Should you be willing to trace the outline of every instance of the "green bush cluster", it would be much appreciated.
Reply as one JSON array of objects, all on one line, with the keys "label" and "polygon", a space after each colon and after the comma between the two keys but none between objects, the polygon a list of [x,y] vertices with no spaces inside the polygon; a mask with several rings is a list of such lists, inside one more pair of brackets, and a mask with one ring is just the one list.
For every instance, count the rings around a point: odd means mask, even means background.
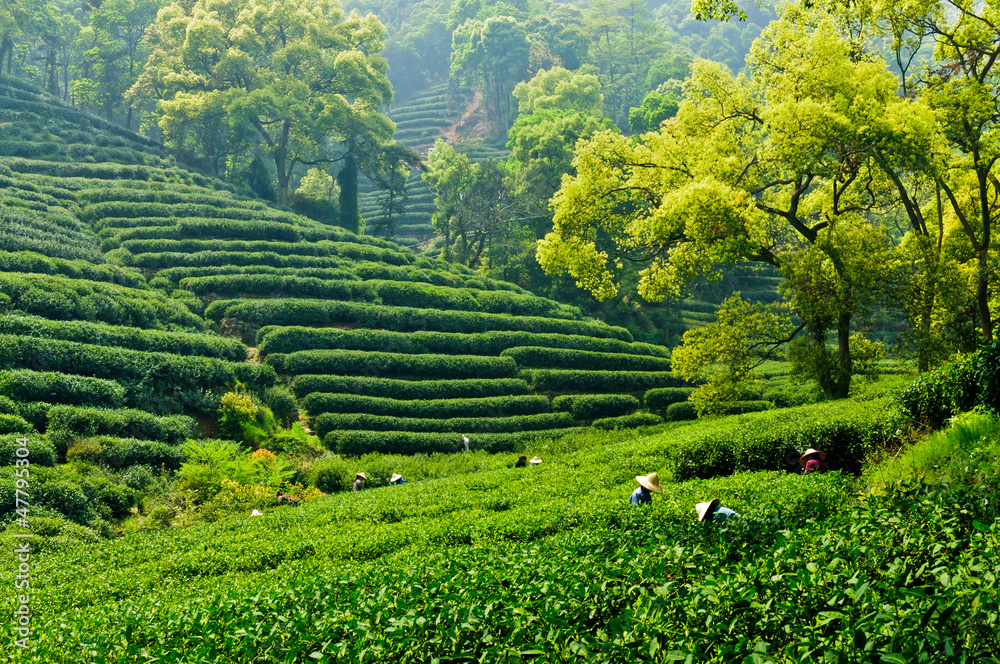
[{"label": "green bush cluster", "polygon": [[[28,438],[26,446],[29,450],[28,459],[30,466],[51,466],[55,465],[57,458],[55,447],[44,435],[32,434]],[[17,450],[23,446],[17,440],[22,437],[16,434],[0,434],[0,467],[13,466],[18,458],[22,458],[17,455]]]},{"label": "green bush cluster", "polygon": [[167,268],[157,272],[155,279],[151,282],[151,286],[161,285],[168,288],[180,285],[181,281],[187,278],[195,278],[226,275],[239,275],[243,274],[252,275],[269,275],[311,277],[327,280],[360,281],[359,277],[347,269],[330,267],[274,267],[267,265],[238,265],[202,266],[190,266]]},{"label": "green bush cluster", "polygon": [[107,256],[137,268],[148,270],[203,267],[218,267],[234,265],[253,266],[264,266],[280,268],[315,268],[322,269],[339,268],[348,262],[335,256],[311,256],[279,254],[273,251],[260,251],[256,252],[207,250],[195,252],[164,252],[132,253],[119,249],[108,252]]},{"label": "green bush cluster", "polygon": [[576,335],[618,339],[631,342],[631,334],[625,329],[592,322],[502,314],[495,314],[388,306],[362,303],[299,299],[269,299],[248,301],[230,300],[217,300],[206,308],[205,317],[218,322],[224,319],[236,319],[258,328],[268,325],[323,325],[346,324],[353,326],[398,331],[434,330],[435,331],[469,333],[505,330]]},{"label": "green bush cluster", "polygon": [[301,398],[315,392],[324,393],[344,393],[404,400],[413,399],[432,400],[443,399],[496,397],[528,394],[530,390],[526,382],[519,379],[485,379],[429,380],[413,381],[371,377],[303,374],[295,377],[291,384],[292,392]]},{"label": "green bush cluster", "polygon": [[642,426],[654,426],[662,423],[663,419],[661,417],[651,413],[635,413],[633,414],[615,417],[609,417],[595,420],[592,424],[595,429],[610,430],[636,428]]},{"label": "green bush cluster", "polygon": [[14,414],[0,414],[0,434],[17,433],[30,433],[34,431],[32,424],[22,417]]},{"label": "green bush cluster", "polygon": [[685,421],[697,419],[698,415],[695,404],[689,401],[671,403],[664,411],[664,418],[668,421]]},{"label": "green bush cluster", "polygon": [[514,358],[520,368],[559,368],[594,371],[670,371],[670,360],[665,358],[617,353],[607,353],[561,348],[533,347],[513,347],[503,351],[501,356]]},{"label": "green bush cluster", "polygon": [[220,389],[238,380],[258,390],[272,385],[277,380],[270,366],[231,362],[211,358],[136,351],[63,341],[0,334],[0,369],[26,369],[74,374],[114,380],[127,387],[127,402],[134,406],[152,407],[163,397],[183,406],[202,409],[215,407],[211,400],[205,401],[205,392]]},{"label": "green bush cluster", "polygon": [[374,285],[369,282],[350,280],[329,280],[312,277],[266,274],[255,273],[191,277],[183,278],[179,286],[201,297],[210,296],[214,298],[226,296],[275,296],[332,299],[367,302],[378,302],[379,298]]},{"label": "green bush cluster", "polygon": [[48,422],[48,431],[49,435],[60,434],[69,434],[74,438],[91,438],[97,436],[111,436],[121,438],[132,438],[176,444],[187,438],[196,436],[198,432],[197,424],[193,418],[178,415],[162,417],[153,415],[143,410],[129,409],[105,409],[86,407],[63,406],[59,405],[50,410]]},{"label": "green bush cluster", "polygon": [[0,334],[39,337],[105,346],[118,347],[139,351],[161,352],[179,355],[193,355],[241,362],[246,359],[246,347],[236,339],[207,334],[158,330],[151,330],[75,320],[65,321],[55,321],[33,316],[14,314],[0,314]]},{"label": "green bush cluster", "polygon": [[118,469],[140,465],[177,471],[185,458],[180,446],[159,442],[103,435],[81,439],[69,447],[66,454],[68,460],[77,459]]},{"label": "green bush cluster", "polygon": [[686,387],[688,388],[656,388],[646,391],[643,398],[643,404],[651,410],[662,411],[675,403],[687,401],[694,388]]},{"label": "green bush cluster", "polygon": [[924,373],[917,377],[907,386],[898,392],[895,398],[910,418],[919,423],[934,428],[939,428],[945,420],[960,412],[970,410],[977,402],[978,394],[976,372],[978,356],[974,354],[962,356],[939,368]]},{"label": "green bush cluster", "polygon": [[[464,441],[459,433],[431,433],[404,431],[340,431],[329,434],[324,442],[340,454],[354,456],[372,453],[409,455],[459,452],[465,450]],[[491,453],[510,452],[533,440],[555,438],[582,430],[577,428],[551,429],[504,433],[483,433],[469,434],[469,450],[484,450]]]},{"label": "green bush cluster", "polygon": [[675,387],[684,385],[684,381],[667,372],[625,371],[550,370],[529,369],[520,371],[519,375],[527,381],[535,391],[566,392],[594,392],[610,390],[624,392],[644,392],[656,387]]},{"label": "green bush cluster", "polygon": [[496,331],[470,334],[427,331],[398,332],[378,329],[360,329],[344,330],[328,328],[266,326],[257,331],[256,342],[260,354],[286,353],[310,349],[334,349],[380,351],[418,354],[423,353],[437,353],[461,355],[500,355],[503,351],[520,346],[575,349],[595,352],[661,357],[668,352],[665,348],[645,343],[629,343],[618,339],[589,337],[577,335],[518,331]]},{"label": "green bush cluster", "polygon": [[20,402],[32,402],[45,401],[73,405],[88,405],[115,408],[123,406],[126,394],[125,389],[115,381],[61,373],[29,370],[0,370],[0,394]]},{"label": "green bush cluster", "polygon": [[402,400],[345,393],[335,394],[317,392],[308,394],[302,402],[303,408],[313,417],[326,413],[361,413],[396,417],[419,418],[490,417],[503,417],[513,415],[527,415],[550,412],[549,400],[543,396],[533,395],[424,400]]},{"label": "green bush cluster", "polygon": [[[104,261],[95,238],[84,230],[76,221],[69,217],[62,217],[65,213],[54,208],[50,211],[44,204],[31,204],[2,196],[0,207],[0,250],[10,252],[35,252],[67,260],[82,260],[100,263]],[[43,208],[39,210],[27,209],[23,207],[13,207],[17,203]]]},{"label": "green bush cluster", "polygon": [[286,354],[273,354],[268,356],[266,361],[277,372],[283,374],[398,375],[434,378],[460,378],[476,376],[484,378],[501,378],[515,376],[517,369],[514,361],[508,358],[473,356],[436,355],[431,354],[417,355],[360,351],[342,351],[312,350]]},{"label": "green bush cluster", "polygon": [[[452,432],[468,434],[475,433],[503,433],[572,427],[576,423],[569,413],[544,413],[503,417],[460,417],[443,419],[427,418],[395,417],[362,413],[346,414],[327,413],[318,416],[315,421],[315,432],[326,442],[331,432],[355,430],[398,432],[404,431],[419,432]],[[326,444],[329,448],[334,449],[334,445]]]},{"label": "green bush cluster", "polygon": [[0,304],[6,310],[17,309],[29,314],[61,320],[84,320],[144,328],[160,328],[172,326],[199,330],[203,325],[202,321],[181,304],[152,291],[128,288],[104,282],[87,281],[61,276],[34,274],[0,273]]},{"label": "green bush cluster", "polygon": [[70,260],[54,257],[31,251],[7,251],[0,254],[0,272],[13,272],[57,275],[84,280],[113,283],[124,287],[142,289],[146,283],[144,277],[137,271],[108,264],[98,264],[85,260]]},{"label": "green bush cluster", "polygon": [[193,239],[187,240],[152,239],[148,240],[128,240],[121,243],[121,248],[131,255],[149,253],[194,253],[205,251],[250,252],[270,252],[287,255],[292,254],[306,256],[333,256],[355,260],[383,261],[395,265],[403,265],[413,262],[412,254],[397,250],[350,242],[321,241],[310,243],[231,240],[205,240]]},{"label": "green bush cluster", "polygon": [[632,395],[606,394],[597,394],[595,395],[564,395],[556,397],[551,403],[553,411],[570,412],[576,420],[591,420],[598,418],[617,416],[631,413],[639,408],[639,400]]},{"label": "green bush cluster", "polygon": [[902,443],[906,426],[904,413],[885,399],[858,402],[844,401],[739,416],[727,421],[717,421],[703,430],[693,430],[686,436],[676,436],[669,442],[667,464],[677,481],[722,475],[751,470],[779,470],[784,468],[786,456],[796,450],[800,452],[810,447],[823,450],[831,468],[857,471],[868,455],[877,449]]}]

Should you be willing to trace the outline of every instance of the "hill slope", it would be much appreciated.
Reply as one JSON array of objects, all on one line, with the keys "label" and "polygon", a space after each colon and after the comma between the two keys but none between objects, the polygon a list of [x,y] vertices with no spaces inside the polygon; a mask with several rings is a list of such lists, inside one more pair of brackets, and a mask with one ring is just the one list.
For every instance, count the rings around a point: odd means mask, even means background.
[{"label": "hill slope", "polygon": [[[533,295],[516,286],[482,278],[465,268],[418,256],[400,245],[370,236],[359,236],[234,195],[226,185],[178,167],[154,144],[67,107],[10,79],[0,79],[3,108],[0,129],[0,177],[6,269],[0,288],[5,297],[0,369],[45,371],[62,387],[57,400],[5,387],[19,415],[41,429],[53,426],[52,406],[140,409],[162,416],[213,414],[220,395],[238,380],[262,395],[278,378],[290,384],[330,446],[350,453],[385,448],[387,441],[408,451],[456,450],[467,433],[474,447],[507,449],[522,437],[563,430],[599,415],[623,415],[635,410],[639,401],[609,402],[586,417],[551,410],[547,398],[529,395],[534,390],[549,394],[630,392],[639,397],[648,389],[675,385],[663,347],[633,343],[627,330],[583,320],[576,309]],[[98,433],[174,440],[194,431],[191,420],[182,420],[184,433],[165,434],[159,421],[139,426],[140,413],[104,416],[108,425],[87,425],[97,416],[88,410],[81,417],[66,415],[53,420],[77,436]],[[234,337],[258,348],[263,364],[245,362],[247,350]],[[71,376],[87,377],[80,388]]]}]

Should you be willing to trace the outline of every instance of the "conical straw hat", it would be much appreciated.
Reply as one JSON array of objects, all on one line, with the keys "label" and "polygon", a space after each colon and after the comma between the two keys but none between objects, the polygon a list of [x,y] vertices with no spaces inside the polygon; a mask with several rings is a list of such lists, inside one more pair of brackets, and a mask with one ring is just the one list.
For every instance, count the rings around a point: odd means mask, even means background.
[{"label": "conical straw hat", "polygon": [[663,494],[663,490],[659,483],[658,474],[654,472],[646,476],[636,476],[636,481],[642,486],[649,490],[659,494]]},{"label": "conical straw hat", "polygon": [[698,503],[695,508],[699,518],[699,521],[704,521],[713,513],[714,509],[720,501],[716,498],[706,502]]},{"label": "conical straw hat", "polygon": [[821,460],[825,460],[826,454],[822,451],[810,448],[803,453],[799,459],[799,465],[804,466],[806,462],[808,457],[815,454]]},{"label": "conical straw hat", "polygon": [[539,464],[543,462],[543,460],[537,456],[536,456],[529,460],[529,463],[535,465]]},{"label": "conical straw hat", "polygon": [[356,474],[356,478],[360,478],[363,480],[367,481],[368,478],[364,472],[360,472]]},{"label": "conical straw hat", "polygon": [[390,482],[393,483],[400,479],[402,479],[402,475],[393,473],[390,478]]}]

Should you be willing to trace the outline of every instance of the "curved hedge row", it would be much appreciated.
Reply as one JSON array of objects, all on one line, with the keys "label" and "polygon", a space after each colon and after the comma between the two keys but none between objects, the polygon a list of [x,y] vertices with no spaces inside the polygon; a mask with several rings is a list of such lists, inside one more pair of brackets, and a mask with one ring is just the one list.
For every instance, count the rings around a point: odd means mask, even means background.
[{"label": "curved hedge row", "polygon": [[205,317],[218,322],[225,318],[237,319],[259,328],[268,325],[322,325],[347,324],[363,327],[396,331],[428,330],[467,333],[505,330],[547,333],[556,333],[619,339],[632,342],[631,334],[623,328],[583,321],[473,312],[446,311],[348,302],[292,299],[264,299],[251,301],[217,300],[205,309]]},{"label": "curved hedge row", "polygon": [[70,342],[0,334],[0,369],[22,368],[37,371],[51,371],[118,380],[129,388],[128,402],[135,406],[150,407],[158,396],[166,395],[189,407],[204,408],[205,391],[222,388],[238,380],[255,388],[267,387],[275,383],[275,375],[271,367],[224,361],[219,359],[146,352]]},{"label": "curved hedge row", "polygon": [[33,316],[7,314],[0,316],[0,334],[7,334],[48,338],[105,346],[119,347],[139,351],[163,352],[179,355],[194,355],[234,361],[246,360],[246,347],[236,339],[205,334],[143,329],[80,321],[54,321]]},{"label": "curved hedge row", "polygon": [[687,433],[674,433],[666,443],[666,462],[676,481],[725,475],[743,471],[784,469],[786,456],[793,450],[799,453],[810,447],[824,450],[829,468],[856,471],[870,452],[893,442],[902,443],[901,432],[905,430],[905,415],[886,399],[860,402],[841,401],[738,416],[728,421],[713,421],[711,428],[693,428]]},{"label": "curved hedge row", "polygon": [[503,433],[572,427],[576,423],[569,413],[542,413],[533,415],[487,418],[472,417],[440,419],[409,418],[364,414],[335,414],[327,413],[317,417],[315,421],[316,434],[325,439],[330,432],[353,430],[377,431],[452,432],[464,434],[479,433]]},{"label": "curved hedge row", "polygon": [[431,418],[478,417],[500,417],[546,413],[550,411],[549,400],[543,396],[503,396],[499,397],[417,400],[402,400],[380,397],[361,396],[356,394],[317,393],[309,393],[302,402],[303,407],[312,417],[327,413],[359,413],[397,417]]},{"label": "curved hedge row", "polygon": [[15,252],[0,252],[0,272],[12,272],[59,275],[76,279],[105,282],[136,289],[146,289],[146,280],[138,271],[109,264],[97,264],[84,260],[71,260],[44,255],[33,251],[19,251]]},{"label": "curved hedge row", "polygon": [[255,273],[187,277],[181,280],[180,287],[202,297],[210,295],[219,296],[248,295],[259,296],[268,295],[297,296],[322,299],[353,300],[367,302],[376,302],[379,298],[375,285],[370,282],[351,280],[326,280],[321,278]]},{"label": "curved hedge row", "polygon": [[618,353],[604,353],[573,349],[558,349],[543,347],[526,346],[507,349],[502,352],[501,356],[513,358],[521,368],[570,368],[580,370],[629,371],[670,371],[670,360],[662,357],[640,356]]},{"label": "curved hedge row", "polygon": [[611,394],[597,394],[593,395],[563,395],[555,398],[551,405],[554,411],[570,412],[576,420],[586,420],[623,415],[633,412],[639,408],[639,400],[631,395]]},{"label": "curved hedge row", "polygon": [[97,321],[117,325],[145,328],[158,328],[173,326],[201,330],[203,322],[182,304],[153,291],[128,288],[108,283],[79,280],[67,277],[38,274],[22,274],[0,273],[0,303],[7,309],[15,309],[52,319]]},{"label": "curved hedge row", "polygon": [[20,416],[12,414],[0,414],[0,434],[21,433],[32,433],[34,429],[33,425]]},{"label": "curved hedge row", "polygon": [[200,277],[242,274],[269,274],[305,277],[312,277],[328,280],[361,281],[359,277],[349,270],[340,268],[312,268],[308,267],[292,268],[273,267],[266,265],[240,265],[177,267],[164,269],[157,272],[156,278],[178,286],[182,280],[189,277]]},{"label": "curved hedge row", "polygon": [[[461,435],[453,433],[424,433],[404,431],[385,432],[379,431],[343,431],[328,434],[324,441],[329,448],[343,455],[358,456],[371,453],[413,455],[418,454],[463,452],[465,448]],[[547,438],[556,438],[572,433],[583,431],[580,427],[562,429],[507,433],[470,434],[469,450],[485,450],[492,453],[509,452],[530,441]]]},{"label": "curved hedge row", "polygon": [[199,431],[194,418],[178,415],[163,417],[154,416],[144,410],[120,409],[115,410],[67,406],[55,406],[50,410],[48,424],[48,433],[59,432],[67,433],[78,438],[106,435],[114,437],[161,441],[172,444],[178,443],[189,437],[195,437]]},{"label": "curved hedge row", "polygon": [[399,400],[431,400],[465,398],[481,398],[528,394],[530,390],[526,382],[519,379],[478,379],[409,381],[394,379],[333,375],[316,375],[302,374],[292,379],[291,388],[294,394],[301,398],[315,392],[324,393],[342,393],[391,398]]},{"label": "curved hedge row", "polygon": [[642,426],[652,426],[663,423],[664,419],[652,413],[636,413],[628,415],[598,419],[593,422],[591,426],[597,429],[608,430],[634,428]]},{"label": "curved hedge row", "polygon": [[663,356],[669,352],[663,347],[638,342],[630,343],[616,339],[518,331],[498,331],[469,334],[427,331],[399,332],[375,329],[342,330],[334,328],[325,328],[266,326],[257,331],[256,344],[261,355],[292,352],[311,349],[377,350],[415,354],[432,353],[471,355],[499,355],[507,349],[522,346],[557,348],[569,348],[607,353],[626,353],[636,355]]},{"label": "curved hedge row", "polygon": [[613,390],[623,392],[643,392],[656,387],[672,387],[684,385],[684,381],[667,372],[565,370],[523,370],[518,374],[528,382],[533,390],[558,392],[565,391],[594,392]]},{"label": "curved hedge row", "polygon": [[177,267],[197,267],[239,265],[259,265],[279,267],[289,267],[336,268],[350,264],[349,260],[331,256],[316,256],[284,255],[272,251],[254,252],[220,251],[209,250],[191,253],[183,252],[155,252],[134,254],[121,249],[107,253],[108,260],[115,259],[123,264],[149,270],[166,269]]},{"label": "curved hedge row", "polygon": [[419,355],[377,352],[312,350],[287,354],[273,354],[267,357],[267,362],[277,372],[283,374],[317,374],[364,375],[382,374],[436,377],[513,377],[518,369],[512,359],[496,357],[436,355],[427,354]]},{"label": "curved hedge row", "polygon": [[646,407],[655,410],[663,410],[672,404],[687,401],[694,388],[686,387],[679,388],[656,388],[646,391],[643,398],[643,402]]},{"label": "curved hedge row", "polygon": [[116,408],[124,405],[126,390],[115,381],[61,373],[26,370],[0,371],[0,394],[20,402],[38,402],[42,401],[66,404],[100,406],[108,408]]},{"label": "curved hedge row", "polygon": [[312,243],[290,242],[207,240],[187,240],[153,239],[151,240],[129,240],[121,243],[121,248],[132,254],[174,252],[191,253],[203,251],[268,252],[312,256],[335,256],[357,260],[383,261],[387,263],[398,265],[410,264],[413,260],[413,255],[396,250],[348,242],[321,241]]},{"label": "curved hedge row", "polygon": [[92,460],[114,468],[123,468],[136,465],[144,465],[172,470],[178,470],[185,457],[180,446],[146,440],[108,436],[98,436],[87,440],[96,443],[95,448],[91,453]]},{"label": "curved hedge row", "polygon": [[[45,436],[38,435],[31,435],[26,445],[29,451],[29,461],[32,466],[51,466],[55,465],[57,458],[55,449]],[[11,466],[15,464],[17,457],[17,449],[22,446],[18,441],[19,436],[15,433],[0,435],[0,467]]]}]

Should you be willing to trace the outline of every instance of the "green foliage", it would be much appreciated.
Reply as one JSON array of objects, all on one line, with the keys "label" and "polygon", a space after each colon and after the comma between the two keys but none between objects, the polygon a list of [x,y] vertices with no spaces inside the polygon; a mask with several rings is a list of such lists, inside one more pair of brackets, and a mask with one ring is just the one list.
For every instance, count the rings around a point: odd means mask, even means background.
[{"label": "green foliage", "polygon": [[574,419],[569,413],[538,413],[530,415],[516,415],[501,417],[479,417],[431,418],[396,417],[363,413],[348,414],[338,413],[326,413],[318,416],[315,421],[315,431],[324,441],[328,448],[334,449],[327,434],[334,432],[354,430],[397,432],[454,432],[458,434],[469,433],[505,433],[527,431],[556,429],[562,427],[572,427],[575,423]]},{"label": "green foliage", "polygon": [[978,402],[1000,413],[1000,341],[996,340],[982,346],[976,354],[975,365],[975,380],[978,393]]},{"label": "green foliage", "polygon": [[426,400],[445,399],[501,397],[511,395],[524,395],[530,391],[527,383],[519,379],[493,379],[427,380],[416,381],[356,376],[335,376],[303,374],[295,377],[291,384],[292,391],[301,398],[313,393],[343,393],[397,399],[422,399]]},{"label": "green foliage", "polygon": [[975,354],[962,356],[940,368],[921,374],[897,394],[895,398],[908,416],[916,422],[934,428],[939,428],[947,418],[970,409],[975,405],[978,395],[978,385],[976,379],[977,361],[979,357]]},{"label": "green foliage", "polygon": [[21,433],[25,434],[34,432],[34,427],[25,419],[18,415],[8,414],[0,414],[0,434]]},{"label": "green foliage", "polygon": [[669,93],[663,93],[653,90],[645,96],[640,107],[633,107],[629,110],[628,119],[630,129],[633,134],[639,134],[651,131],[657,131],[664,120],[674,117],[677,113],[679,105],[678,99]]},{"label": "green foliage", "polygon": [[400,417],[435,418],[468,417],[497,417],[543,413],[549,412],[549,400],[543,396],[511,396],[426,400],[401,400],[352,394],[335,394],[314,392],[307,395],[302,402],[303,408],[313,416],[325,413],[362,413]]},{"label": "green foliage", "polygon": [[186,438],[196,436],[197,428],[195,420],[185,416],[157,417],[143,410],[123,409],[112,410],[86,407],[56,406],[49,411],[48,430],[50,435],[58,434],[63,435],[68,434],[75,438],[88,438],[96,436],[111,436],[159,441],[174,444]]},{"label": "green foliage", "polygon": [[461,356],[424,354],[420,355],[358,351],[309,350],[288,354],[270,354],[266,360],[278,373],[295,375],[310,373],[323,373],[349,375],[388,375],[417,376],[431,378],[460,378],[473,376],[502,378],[514,376],[518,370],[514,360],[504,357]]},{"label": "green foliage", "polygon": [[0,395],[4,395],[20,402],[45,401],[73,405],[86,405],[114,408],[123,406],[125,395],[125,389],[115,381],[60,373],[31,370],[0,371]]},{"label": "green foliage", "polygon": [[77,279],[111,283],[130,288],[142,288],[146,280],[137,271],[106,264],[96,264],[82,260],[67,260],[29,251],[8,251],[0,256],[0,271],[12,272],[59,275]]},{"label": "green foliage", "polygon": [[[324,441],[327,446],[340,454],[354,456],[373,453],[407,455],[442,453],[451,454],[463,451],[465,447],[461,434],[406,431],[341,431],[328,434]],[[491,453],[510,452],[537,440],[551,439],[572,433],[580,433],[581,429],[567,429],[537,430],[514,432],[491,432],[470,434],[469,450],[486,450]]]},{"label": "green foliage", "polygon": [[591,425],[597,429],[610,430],[635,428],[643,426],[654,426],[663,423],[664,419],[659,416],[651,413],[635,413],[633,414],[615,417],[608,417],[595,420]]},{"label": "green foliage", "polygon": [[262,404],[258,398],[241,390],[226,393],[221,398],[218,413],[218,423],[220,435],[253,447],[259,446],[266,442],[278,427],[273,414],[270,409]]},{"label": "green foliage", "polygon": [[694,388],[654,388],[645,393],[643,399],[643,405],[652,410],[662,411],[672,404],[687,401]]},{"label": "green foliage", "polygon": [[513,358],[520,368],[572,368],[578,370],[641,371],[669,371],[671,367],[670,359],[618,353],[601,353],[571,349],[558,349],[526,346],[507,349],[502,352],[500,356]]},{"label": "green foliage", "polygon": [[289,426],[299,418],[298,405],[295,398],[287,388],[272,387],[265,390],[262,399],[263,403],[269,408],[277,419],[285,426]]},{"label": "green foliage", "polygon": [[353,463],[338,456],[325,456],[314,463],[311,469],[311,483],[325,493],[334,493],[351,489],[357,472]]},{"label": "green foliage", "polygon": [[611,390],[626,392],[643,392],[656,387],[673,387],[683,385],[684,381],[666,372],[636,371],[599,371],[577,370],[522,370],[519,375],[529,382],[532,388],[537,391],[551,391],[558,392],[567,391],[592,392]]},{"label": "green foliage", "polygon": [[552,403],[552,410],[570,412],[576,420],[588,420],[628,414],[633,412],[639,408],[639,400],[631,395],[607,394],[597,394],[593,395],[565,395],[556,397]]},{"label": "green foliage", "polygon": [[80,458],[91,463],[102,464],[114,469],[121,469],[137,466],[148,466],[158,469],[177,470],[184,458],[181,449],[176,445],[132,438],[125,438],[110,436],[98,436],[78,440],[66,450],[67,459]]},{"label": "green foliage", "polygon": [[528,332],[504,331],[466,334],[428,331],[398,332],[374,329],[361,329],[343,330],[331,328],[285,327],[262,327],[257,334],[257,346],[260,354],[285,353],[311,349],[335,349],[396,352],[417,354],[424,353],[467,355],[499,355],[507,349],[522,346],[572,349],[582,351],[663,357],[669,353],[664,347],[642,343],[628,343],[618,339],[602,338],[565,334],[549,334]]},{"label": "green foliage", "polygon": [[667,421],[682,421],[693,420],[698,417],[697,409],[693,403],[689,401],[682,401],[673,403],[667,406],[664,411],[664,419]]},{"label": "green foliage", "polygon": [[[56,461],[56,450],[46,437],[35,434],[31,434],[26,445],[29,451],[28,460],[31,466],[53,466]],[[24,435],[12,434],[2,434],[0,438],[0,467],[9,466],[14,466],[16,459],[21,458],[16,455],[16,450],[23,446],[16,441]]]}]

